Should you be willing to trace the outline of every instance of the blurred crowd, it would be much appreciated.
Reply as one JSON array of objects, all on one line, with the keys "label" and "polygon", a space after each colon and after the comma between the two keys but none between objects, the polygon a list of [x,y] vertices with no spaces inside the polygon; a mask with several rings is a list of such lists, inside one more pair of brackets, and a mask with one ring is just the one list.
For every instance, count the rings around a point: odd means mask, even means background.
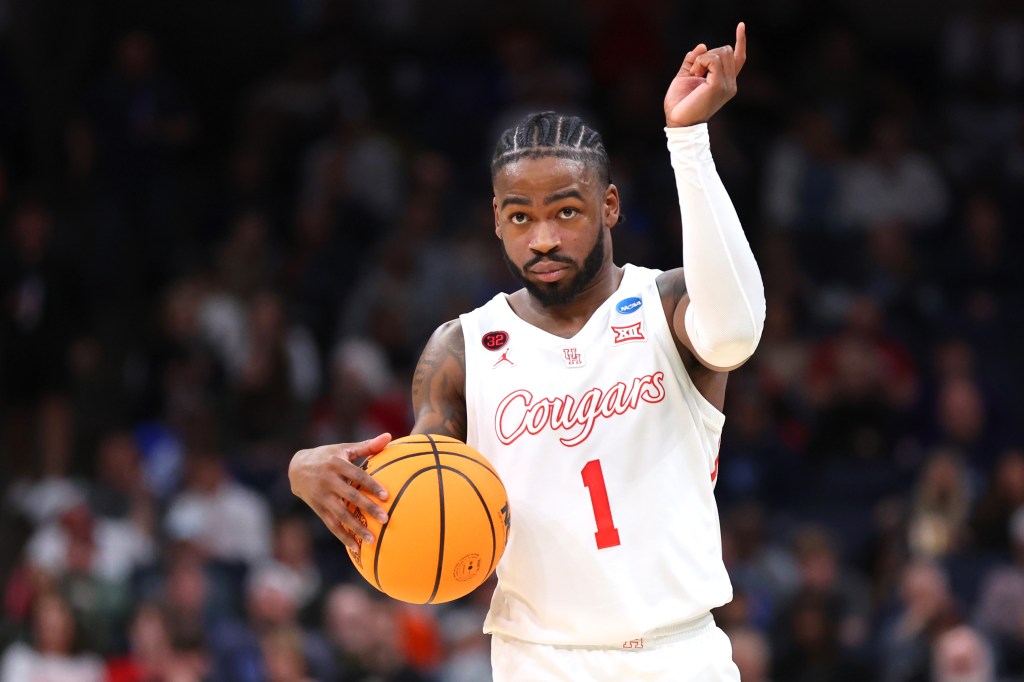
[{"label": "blurred crowd", "polygon": [[556,109],[583,115],[605,138],[628,220],[612,233],[616,261],[668,268],[681,264],[679,216],[663,133],[662,92],[690,46],[732,42],[736,20],[746,20],[751,44],[738,95],[711,121],[712,150],[762,268],[768,300],[767,328],[755,357],[730,377],[717,493],[735,600],[716,612],[747,682],[1007,682],[1024,680],[1024,300],[1024,192],[1024,8],[1012,0],[889,3],[882,23],[868,3],[783,0],[714,3],[609,0],[485,3],[462,0],[220,0],[216,2],[3,0],[0,14],[0,682],[407,682],[488,681],[488,639],[479,631],[492,584],[448,606],[422,607],[393,602],[366,586],[328,530],[289,492],[286,464],[299,447],[407,432],[411,426],[410,378],[422,344],[437,325],[513,287],[492,232],[488,160],[499,131],[526,111]]}]

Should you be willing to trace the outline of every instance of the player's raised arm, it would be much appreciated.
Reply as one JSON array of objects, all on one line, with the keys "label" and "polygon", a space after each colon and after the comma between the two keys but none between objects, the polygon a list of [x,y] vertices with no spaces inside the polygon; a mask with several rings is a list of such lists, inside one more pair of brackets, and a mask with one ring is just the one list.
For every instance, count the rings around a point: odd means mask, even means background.
[{"label": "player's raised arm", "polygon": [[764,290],[759,270],[731,200],[714,167],[706,122],[737,92],[737,77],[746,60],[746,26],[741,22],[737,27],[735,46],[723,46],[709,50],[703,43],[688,52],[679,71],[669,86],[664,101],[667,140],[680,203],[683,233],[683,261],[687,294],[681,298],[673,314],[673,329],[677,337],[701,363],[712,369],[727,370],[742,364],[754,351],[762,334],[765,312]]},{"label": "player's raised arm", "polygon": [[460,320],[452,320],[439,327],[427,342],[416,367],[412,387],[412,393],[415,422],[412,433],[449,435],[465,442],[467,435],[467,412],[465,394],[466,371],[465,350],[462,326]]}]

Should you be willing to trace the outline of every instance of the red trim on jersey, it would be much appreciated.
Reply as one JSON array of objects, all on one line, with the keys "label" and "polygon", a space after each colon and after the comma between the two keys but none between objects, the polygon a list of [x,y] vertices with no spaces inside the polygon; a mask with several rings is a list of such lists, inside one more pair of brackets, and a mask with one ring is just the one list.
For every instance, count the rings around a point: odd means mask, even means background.
[{"label": "red trim on jersey", "polygon": [[711,479],[712,483],[715,483],[718,475],[719,469],[719,462],[721,442],[721,436],[718,443],[718,452],[715,457],[713,470],[711,473]]}]

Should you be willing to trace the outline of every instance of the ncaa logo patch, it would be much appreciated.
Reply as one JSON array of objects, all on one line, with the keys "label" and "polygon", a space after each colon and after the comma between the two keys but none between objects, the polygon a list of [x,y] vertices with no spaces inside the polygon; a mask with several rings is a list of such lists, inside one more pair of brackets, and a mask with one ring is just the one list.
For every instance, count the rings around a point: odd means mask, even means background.
[{"label": "ncaa logo patch", "polygon": [[483,335],[481,341],[484,348],[491,351],[498,351],[508,343],[509,337],[508,333],[504,331],[490,331]]},{"label": "ncaa logo patch", "polygon": [[636,296],[623,299],[616,304],[616,310],[621,314],[630,314],[641,308],[643,303],[641,298]]},{"label": "ncaa logo patch", "polygon": [[642,324],[642,320],[633,324],[624,326],[616,326],[612,325],[610,328],[614,334],[614,345],[636,341],[645,341],[645,337],[643,333]]}]

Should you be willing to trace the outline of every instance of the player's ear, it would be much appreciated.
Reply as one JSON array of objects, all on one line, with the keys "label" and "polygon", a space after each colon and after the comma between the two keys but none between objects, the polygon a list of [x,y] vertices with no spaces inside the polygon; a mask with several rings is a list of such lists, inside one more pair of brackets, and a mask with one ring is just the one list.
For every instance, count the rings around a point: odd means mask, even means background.
[{"label": "player's ear", "polygon": [[500,231],[500,219],[498,202],[497,197],[492,197],[492,206],[494,217],[495,229],[495,233],[499,240],[501,236]]},{"label": "player's ear", "polygon": [[605,192],[603,209],[604,213],[604,221],[607,226],[611,228],[617,225],[620,219],[620,199],[617,187],[613,184],[609,184]]}]

